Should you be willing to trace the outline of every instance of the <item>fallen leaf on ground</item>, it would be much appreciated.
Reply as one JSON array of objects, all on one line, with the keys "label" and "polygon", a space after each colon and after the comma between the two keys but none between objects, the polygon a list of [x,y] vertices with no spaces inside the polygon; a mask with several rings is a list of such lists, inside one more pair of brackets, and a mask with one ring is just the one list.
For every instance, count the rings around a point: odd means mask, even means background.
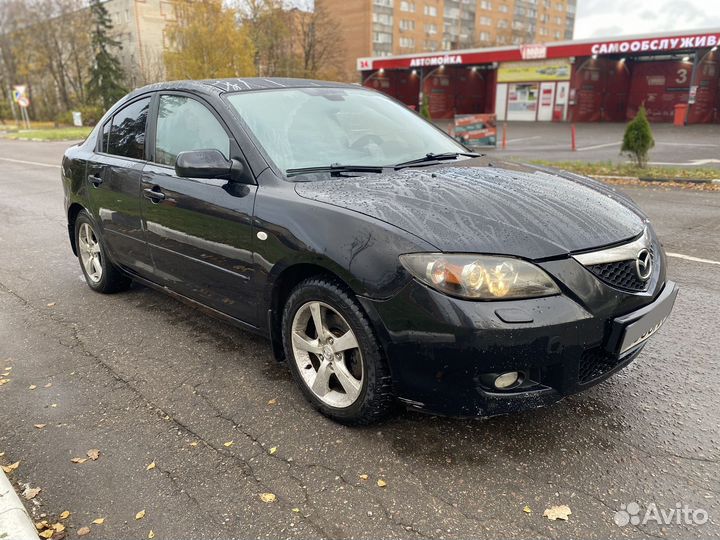
[{"label": "fallen leaf on ground", "polygon": [[297,513],[301,512],[300,511],[300,509],[298,508],[292,508],[292,512]]},{"label": "fallen leaf on ground", "polygon": [[71,461],[72,463],[81,464],[85,463],[88,459],[88,458],[75,457],[71,459]]},{"label": "fallen leaf on ground", "polygon": [[51,404],[52,409],[53,408],[57,408],[58,404],[57,406],[57,403],[53,403],[55,404]]},{"label": "fallen leaf on ground", "polygon": [[52,387],[52,383],[48,383],[44,385],[44,388],[48,388]]},{"label": "fallen leaf on ground", "polygon": [[5,372],[3,373],[2,374],[3,377],[8,377],[10,374],[10,372]]},{"label": "fallen leaf on ground", "polygon": [[38,429],[42,429],[46,427],[46,424],[34,424],[34,427]]},{"label": "fallen leaf on ground", "polygon": [[136,514],[135,517],[136,520],[140,520],[140,519],[144,518],[145,514],[145,510],[142,510]]},{"label": "fallen leaf on ground", "polygon": [[68,518],[71,514],[69,511],[64,511],[59,515],[59,519],[63,520]]},{"label": "fallen leaf on ground", "polygon": [[270,399],[267,404],[269,405],[273,405],[277,404],[277,400],[273,398],[274,399]]},{"label": "fallen leaf on ground", "polygon": [[29,390],[33,390],[37,388],[37,386],[33,384],[28,387]]},{"label": "fallen leaf on ground", "polygon": [[5,367],[4,371],[11,371],[13,369],[12,366],[7,366],[9,367]]},{"label": "fallen leaf on ground", "polygon": [[98,449],[89,449],[86,454],[91,460],[95,460],[99,459],[100,455],[100,450]]},{"label": "fallen leaf on ground", "polygon": [[90,533],[90,529],[87,527],[82,527],[77,530],[77,535],[80,536],[84,536]]},{"label": "fallen leaf on ground", "polygon": [[231,447],[234,443],[234,441],[229,441],[222,444],[226,447]]},{"label": "fallen leaf on ground", "polygon": [[378,479],[377,482],[378,487],[385,487],[387,486],[387,482],[386,481],[382,479]]},{"label": "fallen leaf on ground", "polygon": [[11,381],[9,380],[11,379],[0,379],[0,386],[1,386]]},{"label": "fallen leaf on ground", "polygon": [[271,447],[269,451],[269,454],[272,455],[276,454],[278,449],[276,448],[278,447]]},{"label": "fallen leaf on ground", "polygon": [[47,304],[47,307],[52,307],[56,305],[56,302],[51,302]]},{"label": "fallen leaf on ground", "polygon": [[153,539],[155,536],[155,534],[151,529],[148,534],[148,538],[151,539]]},{"label": "fallen leaf on ground", "polygon": [[156,465],[154,461],[147,465],[146,470],[148,470],[148,471],[153,469],[157,466]]},{"label": "fallen leaf on ground", "polygon": [[62,532],[65,530],[65,526],[63,524],[59,523],[56,523],[52,525],[53,530],[58,533]]},{"label": "fallen leaf on ground", "polygon": [[7,466],[2,466],[2,470],[7,474],[10,473],[19,467],[20,463],[20,461],[19,461]]},{"label": "fallen leaf on ground", "polygon": [[23,493],[23,497],[24,495],[25,499],[30,500],[34,498],[41,492],[41,488],[27,488]]},{"label": "fallen leaf on ground", "polygon": [[571,513],[572,513],[568,505],[562,505],[558,506],[553,506],[549,508],[544,511],[543,516],[551,520],[558,520],[558,519],[566,521]]},{"label": "fallen leaf on ground", "polygon": [[43,521],[36,522],[35,525],[36,529],[39,530],[39,531],[49,527],[47,520],[41,520]]},{"label": "fallen leaf on ground", "polygon": [[531,513],[532,511],[532,509],[528,506],[527,505],[523,508],[523,512],[527,513]]},{"label": "fallen leaf on ground", "polygon": [[362,480],[368,480],[369,476],[366,474],[360,474],[359,477]]},{"label": "fallen leaf on ground", "polygon": [[198,441],[194,441],[190,443],[190,446],[195,447],[199,445]]},{"label": "fallen leaf on ground", "polygon": [[51,528],[49,528],[39,533],[39,536],[48,539],[52,537],[55,531]]},{"label": "fallen leaf on ground", "polygon": [[98,518],[94,520],[93,519],[92,523],[97,525],[101,525],[104,524],[105,518]]},{"label": "fallen leaf on ground", "polygon": [[261,493],[260,496],[261,501],[267,503],[272,503],[276,501],[277,499],[276,495],[272,493]]}]

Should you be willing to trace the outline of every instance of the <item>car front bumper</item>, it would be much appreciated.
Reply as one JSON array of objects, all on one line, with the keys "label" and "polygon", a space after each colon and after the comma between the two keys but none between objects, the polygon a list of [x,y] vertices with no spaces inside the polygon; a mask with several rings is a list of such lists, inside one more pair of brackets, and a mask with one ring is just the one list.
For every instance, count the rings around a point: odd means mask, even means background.
[{"label": "car front bumper", "polygon": [[[361,299],[383,345],[390,365],[396,394],[408,407],[437,414],[466,417],[491,416],[545,406],[599,383],[634,360],[645,345],[646,339],[660,327],[672,308],[678,289],[674,282],[664,282],[664,271],[655,276],[646,294],[625,293],[599,282],[573,260],[541,265],[557,277],[560,273],[573,288],[563,287],[563,295],[517,301],[481,302],[452,298],[414,281],[392,298],[384,300]],[[492,375],[510,371],[523,372],[524,382],[514,389],[499,391],[492,386]]]}]

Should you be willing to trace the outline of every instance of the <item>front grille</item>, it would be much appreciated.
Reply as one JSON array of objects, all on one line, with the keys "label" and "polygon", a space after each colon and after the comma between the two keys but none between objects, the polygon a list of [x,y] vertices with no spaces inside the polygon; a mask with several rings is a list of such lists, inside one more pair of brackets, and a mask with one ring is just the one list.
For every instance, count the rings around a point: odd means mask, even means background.
[{"label": "front grille", "polygon": [[588,383],[602,376],[610,371],[620,364],[622,360],[618,357],[610,354],[601,347],[597,347],[584,351],[581,357],[579,367],[579,383],[584,384]]},{"label": "front grille", "polygon": [[[636,259],[597,264],[586,267],[603,281],[608,284],[621,289],[638,292],[646,290],[650,280],[643,281],[638,277],[636,269]],[[657,263],[655,255],[656,251],[652,243],[649,248],[653,267],[653,272],[657,271]]]}]

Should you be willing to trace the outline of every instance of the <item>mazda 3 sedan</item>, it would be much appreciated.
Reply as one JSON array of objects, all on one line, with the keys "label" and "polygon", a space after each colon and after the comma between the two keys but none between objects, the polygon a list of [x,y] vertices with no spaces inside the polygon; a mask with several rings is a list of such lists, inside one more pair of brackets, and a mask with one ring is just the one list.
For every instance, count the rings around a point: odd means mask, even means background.
[{"label": "mazda 3 sedan", "polygon": [[133,281],[157,288],[239,326],[269,337],[276,359],[285,361],[305,398],[324,414],[345,424],[367,424],[384,417],[397,402],[418,410],[457,416],[489,416],[547,405],[602,381],[635,359],[669,314],[678,291],[674,283],[666,280],[665,254],[650,222],[634,203],[611,188],[584,177],[552,169],[513,164],[475,154],[393,99],[360,86],[291,79],[235,79],[165,83],[134,90],[109,110],[85,142],[66,151],[62,169],[70,242],[90,289],[103,293],[121,291]]}]

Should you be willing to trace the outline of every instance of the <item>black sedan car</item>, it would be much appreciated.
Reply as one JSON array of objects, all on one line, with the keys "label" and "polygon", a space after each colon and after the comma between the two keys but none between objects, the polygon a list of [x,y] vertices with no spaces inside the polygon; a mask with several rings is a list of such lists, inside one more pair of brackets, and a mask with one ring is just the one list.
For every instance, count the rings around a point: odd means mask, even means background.
[{"label": "black sedan car", "polygon": [[546,405],[600,382],[632,361],[671,312],[678,288],[665,277],[665,254],[647,218],[630,200],[599,182],[561,171],[507,163],[474,154],[407,108],[384,95],[353,85],[289,79],[235,79],[168,83],[144,87],[129,94],[109,110],[85,142],[66,151],[62,167],[70,243],[90,288],[106,294],[127,288],[132,280],[154,287],[246,329],[268,336],[277,359],[286,361],[304,396],[324,414],[346,424],[370,423],[382,417],[398,402],[419,410],[458,416],[490,416]]}]

